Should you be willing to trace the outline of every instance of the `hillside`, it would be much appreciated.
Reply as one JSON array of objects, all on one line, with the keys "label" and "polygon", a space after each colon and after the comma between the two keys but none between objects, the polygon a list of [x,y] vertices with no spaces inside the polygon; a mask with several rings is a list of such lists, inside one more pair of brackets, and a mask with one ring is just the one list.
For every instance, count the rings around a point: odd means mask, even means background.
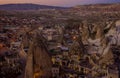
[{"label": "hillside", "polygon": [[72,8],[73,9],[75,9],[83,11],[119,11],[120,9],[120,3],[114,3],[112,4],[95,4],[83,5],[79,5]]},{"label": "hillside", "polygon": [[62,7],[54,6],[43,5],[33,4],[3,4],[5,5],[0,5],[0,10],[33,10],[46,9],[66,9],[66,7]]}]

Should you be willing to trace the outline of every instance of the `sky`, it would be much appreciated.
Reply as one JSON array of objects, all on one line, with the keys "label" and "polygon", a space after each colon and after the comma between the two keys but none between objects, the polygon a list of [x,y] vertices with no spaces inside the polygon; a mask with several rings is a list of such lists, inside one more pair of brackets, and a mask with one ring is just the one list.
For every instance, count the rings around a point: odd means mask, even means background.
[{"label": "sky", "polygon": [[4,4],[15,3],[32,3],[44,5],[48,5],[59,6],[72,6],[79,5],[90,4],[103,3],[115,3],[120,2],[120,0],[0,0],[0,4]]}]

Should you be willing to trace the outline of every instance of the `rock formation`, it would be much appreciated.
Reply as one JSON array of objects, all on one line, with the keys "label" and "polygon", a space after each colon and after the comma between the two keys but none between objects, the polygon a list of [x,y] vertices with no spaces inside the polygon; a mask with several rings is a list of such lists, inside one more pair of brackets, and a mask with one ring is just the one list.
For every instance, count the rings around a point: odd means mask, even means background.
[{"label": "rock formation", "polygon": [[45,43],[46,43],[44,38],[43,37],[40,33],[36,33],[36,37],[34,38],[33,43],[32,42],[29,50],[28,53],[27,66],[26,64],[25,78],[50,78],[51,76],[51,68],[52,64],[51,59],[50,57]]}]

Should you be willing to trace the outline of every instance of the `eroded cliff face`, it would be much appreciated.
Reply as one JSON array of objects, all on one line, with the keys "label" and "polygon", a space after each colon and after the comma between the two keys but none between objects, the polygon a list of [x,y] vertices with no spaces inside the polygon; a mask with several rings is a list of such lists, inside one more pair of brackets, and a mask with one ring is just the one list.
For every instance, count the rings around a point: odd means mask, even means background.
[{"label": "eroded cliff face", "polygon": [[120,20],[116,21],[116,23],[115,27],[112,31],[108,32],[110,33],[108,34],[111,41],[109,42],[112,44],[120,46]]},{"label": "eroded cliff face", "polygon": [[51,76],[51,70],[52,64],[50,56],[47,49],[46,45],[44,41],[45,41],[43,37],[40,33],[37,33],[35,39],[34,37],[33,43],[32,43],[28,52],[28,56],[27,63],[26,67],[25,78],[44,78],[42,77],[46,78],[50,78]]},{"label": "eroded cliff face", "polygon": [[116,21],[106,21],[104,22],[97,22],[91,23],[87,22],[83,22],[83,26],[80,26],[79,30],[81,31],[81,35],[83,43],[83,44],[87,44],[88,45],[87,52],[89,54],[95,54],[93,53],[97,54],[96,53],[100,55],[99,60],[99,62],[100,64],[105,63],[109,63],[113,61],[112,58],[113,60],[113,55],[111,50],[110,47],[111,45],[115,44],[119,44],[119,36],[118,32],[119,28],[118,21],[116,24]]}]

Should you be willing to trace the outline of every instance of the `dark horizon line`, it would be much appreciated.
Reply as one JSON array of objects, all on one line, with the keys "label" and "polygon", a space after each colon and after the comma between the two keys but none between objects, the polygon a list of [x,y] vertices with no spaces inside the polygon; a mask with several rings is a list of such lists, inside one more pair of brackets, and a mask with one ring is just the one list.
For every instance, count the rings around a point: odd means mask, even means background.
[{"label": "dark horizon line", "polygon": [[106,3],[103,2],[99,3],[91,3],[81,4],[77,4],[73,6],[74,5],[68,6],[63,6],[51,5],[44,4],[34,3],[10,3],[0,4],[1,5],[8,5],[21,4],[28,4],[39,5],[48,6],[61,7],[71,7],[83,5],[83,6],[86,5],[93,5],[106,4],[120,4],[120,2],[112,2]]}]

